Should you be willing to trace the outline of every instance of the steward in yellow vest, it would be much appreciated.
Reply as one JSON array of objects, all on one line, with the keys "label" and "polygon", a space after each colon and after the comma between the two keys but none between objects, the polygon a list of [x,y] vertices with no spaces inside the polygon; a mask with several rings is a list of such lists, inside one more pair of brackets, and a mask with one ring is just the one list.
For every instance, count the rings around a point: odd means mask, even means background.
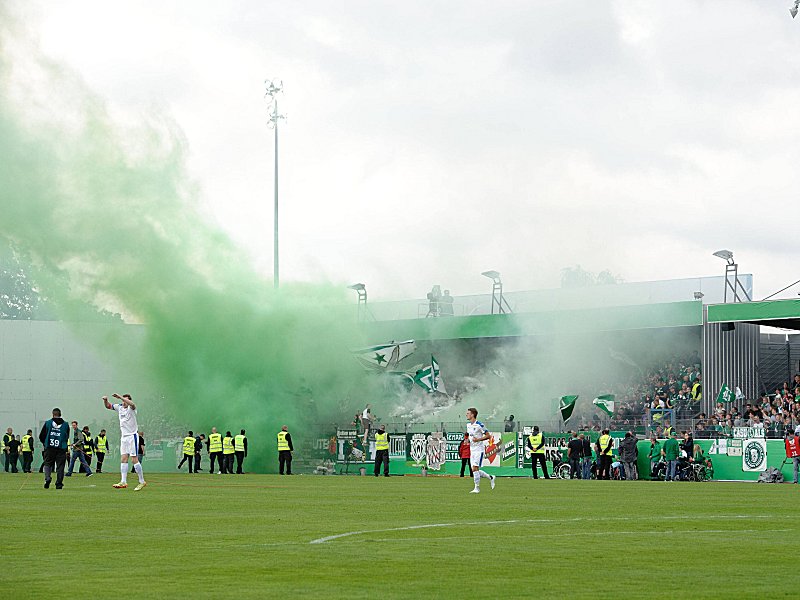
[{"label": "steward in yellow vest", "polygon": [[374,476],[378,477],[380,473],[381,467],[383,465],[384,476],[389,477],[389,441],[388,434],[385,430],[385,425],[381,424],[375,436],[375,451]]},{"label": "steward in yellow vest", "polygon": [[22,437],[20,450],[22,454],[22,463],[23,473],[30,473],[33,460],[33,441],[32,430],[28,430],[27,434]]},{"label": "steward in yellow vest", "polygon": [[235,452],[234,447],[234,439],[231,435],[231,431],[227,431],[226,436],[222,439],[223,457],[223,463],[222,474],[233,474],[233,461]]},{"label": "steward in yellow vest", "polygon": [[540,431],[538,426],[534,426],[532,431],[527,440],[526,444],[531,453],[531,465],[533,478],[538,479],[537,465],[541,466],[543,473],[545,479],[550,479],[547,469],[546,463],[545,442],[543,435]]},{"label": "steward in yellow vest", "polygon": [[379,431],[375,436],[375,440],[376,444],[375,448],[377,452],[383,450],[389,451],[389,447],[388,434],[384,432],[383,433]]},{"label": "steward in yellow vest", "polygon": [[540,432],[535,435],[531,434],[528,439],[532,454],[544,454],[545,452],[543,441],[543,436]]},{"label": "steward in yellow vest", "polygon": [[218,433],[215,427],[214,427],[209,437],[210,473],[214,473],[215,460],[217,463],[217,474],[221,474],[223,469],[222,442],[222,435]]},{"label": "steward in yellow vest", "polygon": [[698,381],[693,384],[691,391],[691,394],[694,401],[698,402],[702,400],[702,381]]},{"label": "steward in yellow vest", "polygon": [[[84,456],[88,465],[91,466],[93,455],[93,440],[90,432],[88,426],[84,426],[82,430],[82,434],[84,439],[83,447],[84,451]],[[82,464],[78,472],[87,472]]]},{"label": "steward in yellow vest", "polygon": [[244,429],[242,429],[239,435],[234,436],[234,449],[237,461],[237,474],[243,474],[242,466],[243,460],[247,455],[248,446],[247,444],[247,440]]},{"label": "steward in yellow vest", "polygon": [[285,424],[277,435],[277,446],[279,457],[279,474],[284,476],[284,470],[286,475],[291,475],[291,467],[293,446],[291,436],[288,432],[288,428]]},{"label": "steward in yellow vest", "polygon": [[108,451],[108,445],[105,428],[103,429],[95,439],[94,443],[97,455],[97,462],[96,473],[102,473],[102,466],[104,461],[105,455]]},{"label": "steward in yellow vest", "polygon": [[192,431],[189,431],[187,436],[183,439],[183,457],[177,467],[180,470],[184,463],[188,461],[189,465],[189,473],[193,473],[194,471],[195,438]]},{"label": "steward in yellow vest", "polygon": [[599,461],[598,479],[610,479],[612,459],[613,439],[609,434],[609,430],[606,429],[601,432],[602,434],[599,438],[598,442],[599,450],[598,463]]}]

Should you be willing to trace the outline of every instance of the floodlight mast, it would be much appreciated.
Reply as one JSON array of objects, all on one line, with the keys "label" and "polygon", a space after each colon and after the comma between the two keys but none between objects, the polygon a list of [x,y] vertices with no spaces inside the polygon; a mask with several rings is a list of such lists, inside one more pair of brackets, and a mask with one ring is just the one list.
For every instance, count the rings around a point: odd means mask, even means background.
[{"label": "floodlight mast", "polygon": [[265,80],[265,84],[266,88],[265,97],[269,99],[271,111],[269,115],[268,126],[274,130],[274,245],[273,252],[274,264],[273,268],[274,286],[275,290],[279,288],[279,212],[278,191],[279,187],[278,180],[278,150],[279,146],[278,123],[280,119],[285,119],[285,115],[279,114],[277,96],[283,92],[283,81],[277,80]]},{"label": "floodlight mast", "polygon": [[374,320],[374,319],[367,305],[367,293],[365,284],[361,283],[356,283],[346,287],[352,290],[356,291],[358,296],[357,319],[358,322],[366,321],[369,316]]},{"label": "floodlight mast", "polygon": [[497,309],[497,314],[513,313],[513,312],[503,295],[503,285],[498,271],[494,270],[488,270],[480,274],[493,280],[491,314],[495,314],[495,309]]},{"label": "floodlight mast", "polygon": [[790,13],[793,19],[796,17],[800,8],[800,0],[795,0],[794,4],[789,10]]},{"label": "floodlight mast", "polygon": [[734,260],[732,251],[728,250],[717,250],[713,255],[726,261],[724,296],[724,303],[727,303],[728,289],[732,292],[734,304],[743,301],[739,294],[739,289],[746,301],[751,301],[751,298],[738,278],[738,265]]}]

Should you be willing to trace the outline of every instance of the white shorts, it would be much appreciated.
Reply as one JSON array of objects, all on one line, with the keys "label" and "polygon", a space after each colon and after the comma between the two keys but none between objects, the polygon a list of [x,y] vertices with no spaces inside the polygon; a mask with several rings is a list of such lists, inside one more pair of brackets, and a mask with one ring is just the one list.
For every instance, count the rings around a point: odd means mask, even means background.
[{"label": "white shorts", "polygon": [[482,462],[484,458],[484,450],[483,449],[479,450],[471,450],[470,461],[471,466],[477,466],[479,469],[482,465]]},{"label": "white shorts", "polygon": [[120,455],[126,455],[136,456],[138,453],[138,434],[134,434],[130,435],[125,435],[121,437],[120,448]]}]

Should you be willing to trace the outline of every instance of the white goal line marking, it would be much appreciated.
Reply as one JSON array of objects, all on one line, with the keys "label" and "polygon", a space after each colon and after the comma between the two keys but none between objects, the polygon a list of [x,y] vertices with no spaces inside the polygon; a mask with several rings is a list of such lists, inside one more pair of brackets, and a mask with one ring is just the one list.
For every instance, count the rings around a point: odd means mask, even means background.
[{"label": "white goal line marking", "polygon": [[[311,540],[308,544],[322,544],[349,537],[369,534],[460,526],[503,524],[528,523],[555,523],[578,522],[634,521],[651,520],[652,516],[641,517],[579,517],[564,519],[520,519],[462,522],[438,523],[415,525],[391,528],[370,530],[361,530],[342,533]],[[677,515],[673,516],[659,516],[659,520],[686,520],[690,518],[699,519],[750,519],[777,518],[777,515],[707,515],[703,516],[695,515],[689,517],[685,515]]]}]

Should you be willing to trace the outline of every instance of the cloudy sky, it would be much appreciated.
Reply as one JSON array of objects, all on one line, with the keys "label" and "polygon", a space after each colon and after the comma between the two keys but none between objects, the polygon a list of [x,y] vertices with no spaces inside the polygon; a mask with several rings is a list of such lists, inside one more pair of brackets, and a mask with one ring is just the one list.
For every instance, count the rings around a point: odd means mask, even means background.
[{"label": "cloudy sky", "polygon": [[461,294],[487,291],[483,270],[499,269],[509,291],[559,286],[561,268],[578,264],[591,271],[609,269],[629,281],[722,274],[723,263],[710,253],[724,247],[733,249],[743,271],[754,273],[757,298],[800,278],[800,226],[797,221],[800,160],[800,22],[789,17],[790,0],[630,2],[264,2],[76,2],[16,3],[46,53],[71,65],[125,119],[155,111],[169,114],[184,130],[191,152],[189,168],[200,187],[203,210],[245,248],[268,279],[272,271],[272,133],[267,126],[264,78],[281,78],[287,90],[279,105],[289,118],[281,128],[281,265],[283,279],[367,283],[372,299],[421,298],[434,282]]}]

